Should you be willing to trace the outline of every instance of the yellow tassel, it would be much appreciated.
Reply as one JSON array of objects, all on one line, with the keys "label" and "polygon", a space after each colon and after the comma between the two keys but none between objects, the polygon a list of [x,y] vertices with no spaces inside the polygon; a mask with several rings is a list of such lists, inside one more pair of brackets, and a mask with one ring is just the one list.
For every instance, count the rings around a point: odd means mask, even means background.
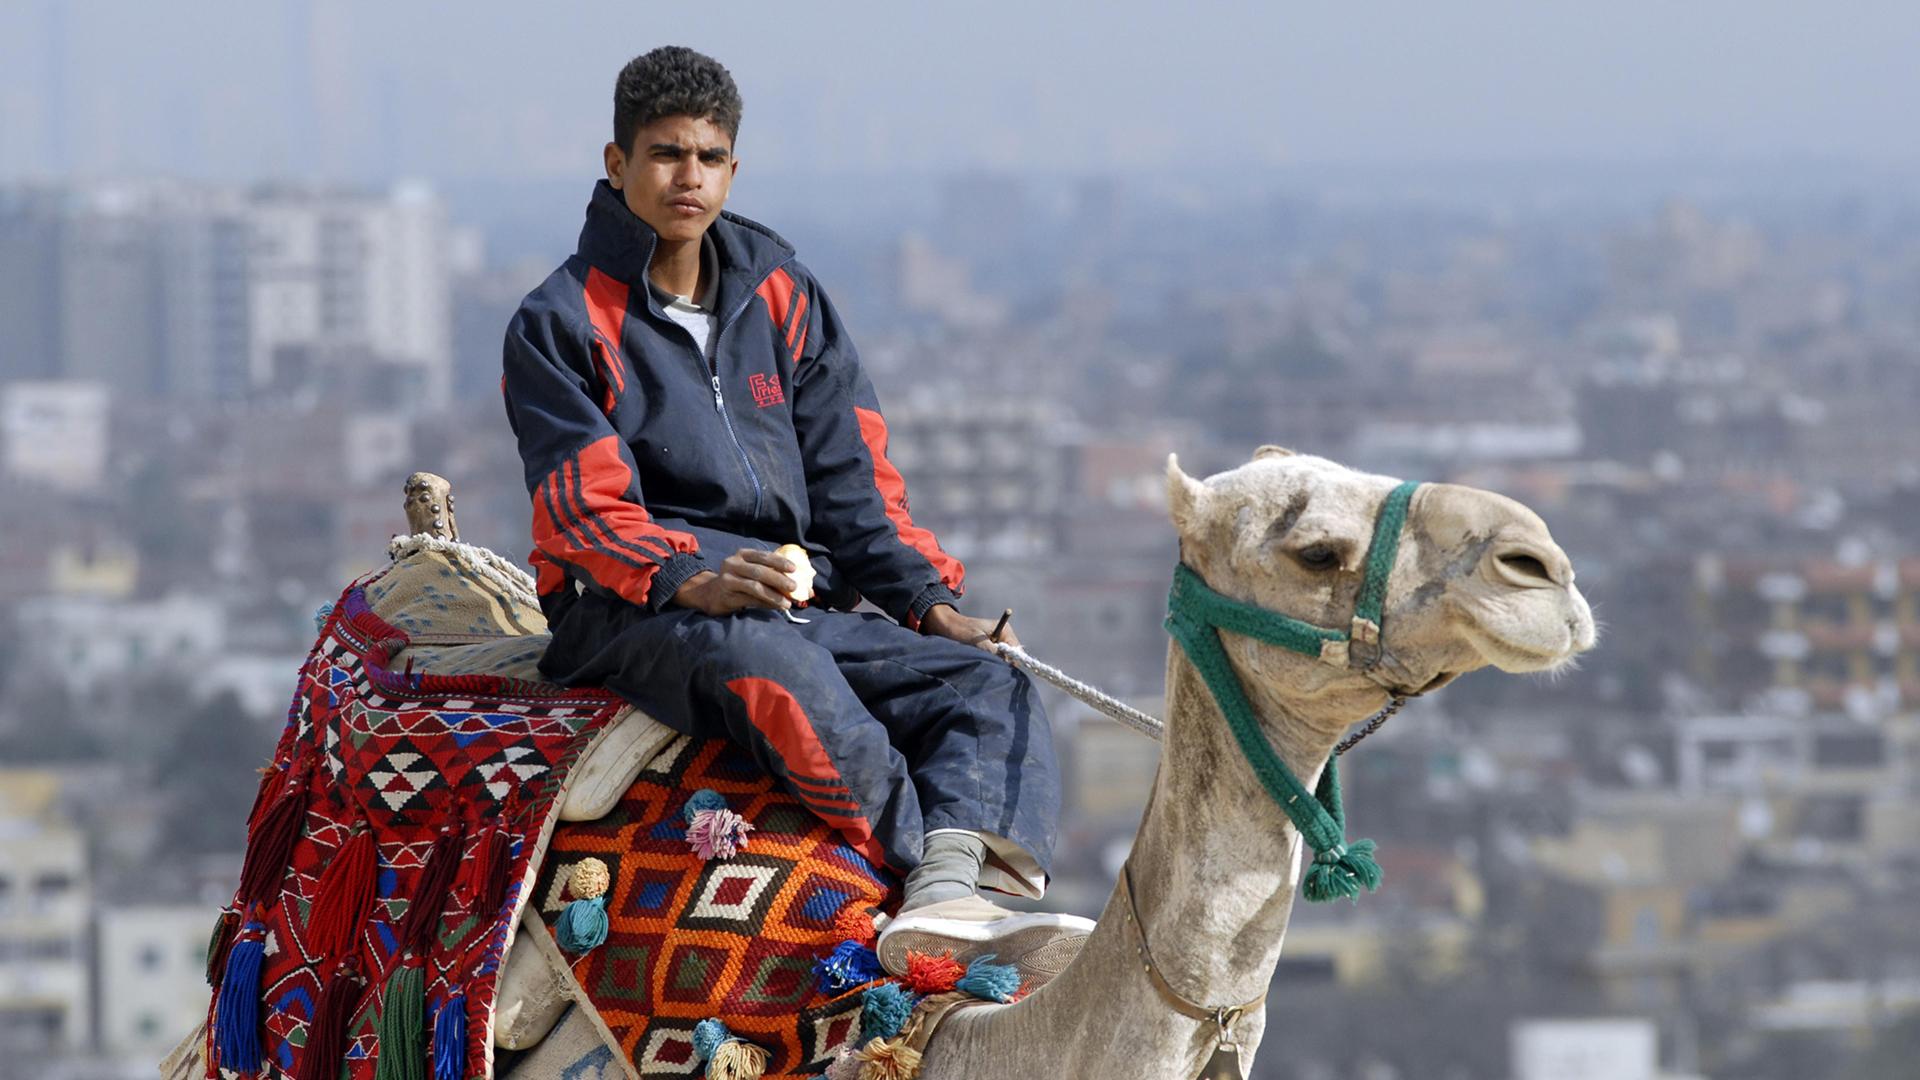
[{"label": "yellow tassel", "polygon": [[872,1039],[854,1055],[863,1062],[858,1080],[914,1080],[920,1071],[922,1054],[907,1044],[905,1038]]},{"label": "yellow tassel", "polygon": [[764,1073],[769,1056],[767,1051],[754,1043],[734,1038],[717,1046],[708,1062],[705,1074],[707,1080],[758,1080]]}]

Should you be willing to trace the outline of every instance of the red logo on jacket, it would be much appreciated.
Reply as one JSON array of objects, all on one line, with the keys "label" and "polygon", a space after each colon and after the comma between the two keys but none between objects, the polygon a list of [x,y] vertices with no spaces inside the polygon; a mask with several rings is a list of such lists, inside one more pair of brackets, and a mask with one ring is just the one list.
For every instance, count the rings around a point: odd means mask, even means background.
[{"label": "red logo on jacket", "polygon": [[755,405],[760,408],[764,408],[785,402],[784,394],[776,375],[754,373],[749,376],[749,386]]}]

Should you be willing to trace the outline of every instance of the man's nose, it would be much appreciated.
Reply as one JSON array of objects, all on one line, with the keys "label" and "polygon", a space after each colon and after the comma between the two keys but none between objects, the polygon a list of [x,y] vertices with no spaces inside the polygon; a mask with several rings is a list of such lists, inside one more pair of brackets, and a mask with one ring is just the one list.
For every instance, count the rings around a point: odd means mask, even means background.
[{"label": "man's nose", "polygon": [[685,188],[698,188],[702,181],[702,170],[698,161],[690,158],[680,162],[675,170],[674,179],[676,185]]}]

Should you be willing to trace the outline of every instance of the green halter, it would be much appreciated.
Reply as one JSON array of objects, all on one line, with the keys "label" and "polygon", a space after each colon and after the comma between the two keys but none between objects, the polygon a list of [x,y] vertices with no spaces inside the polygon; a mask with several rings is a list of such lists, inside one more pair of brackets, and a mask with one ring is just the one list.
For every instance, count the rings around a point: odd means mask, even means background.
[{"label": "green halter", "polygon": [[1377,517],[1354,615],[1347,630],[1331,630],[1215,593],[1186,563],[1177,564],[1165,625],[1202,676],[1257,778],[1315,851],[1301,891],[1312,903],[1357,895],[1362,887],[1371,892],[1382,880],[1372,840],[1345,841],[1344,813],[1334,757],[1329,757],[1315,791],[1309,793],[1278,756],[1259,729],[1254,711],[1219,639],[1220,629],[1348,667],[1369,671],[1379,662],[1381,624],[1388,577],[1394,565],[1411,498],[1420,483],[1408,480],[1392,490]]}]

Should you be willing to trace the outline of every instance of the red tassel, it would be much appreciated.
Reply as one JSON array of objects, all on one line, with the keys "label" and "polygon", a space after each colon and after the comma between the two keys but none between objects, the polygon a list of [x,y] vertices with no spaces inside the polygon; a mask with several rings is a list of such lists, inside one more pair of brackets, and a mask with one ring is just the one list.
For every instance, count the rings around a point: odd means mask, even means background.
[{"label": "red tassel", "polygon": [[378,852],[371,833],[364,825],[356,825],[352,834],[337,853],[322,876],[317,897],[310,911],[308,926],[310,943],[323,956],[341,956],[353,949],[375,897],[375,883],[378,866]]},{"label": "red tassel", "polygon": [[290,768],[281,768],[270,765],[262,770],[263,775],[247,819],[249,836],[255,831],[263,811],[274,803],[284,788]]},{"label": "red tassel", "polygon": [[512,862],[511,838],[503,827],[493,826],[482,840],[479,866],[476,878],[478,885],[476,896],[477,913],[490,918],[498,914],[506,899]]},{"label": "red tassel", "polygon": [[954,990],[957,980],[965,974],[966,968],[955,960],[951,952],[932,954],[909,950],[907,954],[907,969],[901,981],[916,993],[925,995],[945,993]]},{"label": "red tassel", "polygon": [[263,816],[250,838],[242,869],[239,899],[242,908],[259,904],[271,907],[278,897],[280,885],[293,847],[303,832],[307,810],[308,785],[301,779],[288,779],[286,789]]},{"label": "red tassel", "polygon": [[872,917],[863,907],[850,904],[837,914],[834,926],[835,933],[843,939],[855,941],[868,948],[874,947],[877,939],[877,934]]},{"label": "red tassel", "polygon": [[353,956],[339,960],[316,1006],[295,1075],[295,1080],[335,1080],[340,1072],[350,1020],[360,1003],[365,981],[360,975]]},{"label": "red tassel", "polygon": [[424,956],[430,951],[434,932],[459,866],[463,838],[458,824],[447,826],[433,844],[398,932],[399,940],[403,948],[410,948]]}]

